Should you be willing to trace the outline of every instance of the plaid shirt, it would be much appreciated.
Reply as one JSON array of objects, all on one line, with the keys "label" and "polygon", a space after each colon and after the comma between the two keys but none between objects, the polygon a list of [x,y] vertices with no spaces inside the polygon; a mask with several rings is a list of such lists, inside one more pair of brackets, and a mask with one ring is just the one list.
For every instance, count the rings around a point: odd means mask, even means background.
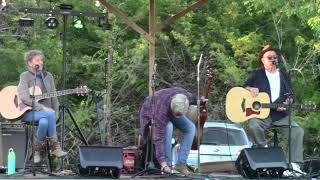
[{"label": "plaid shirt", "polygon": [[176,88],[169,88],[163,89],[156,91],[153,97],[151,96],[146,97],[140,111],[139,115],[141,132],[145,137],[145,133],[149,125],[151,125],[151,121],[154,114],[154,137],[153,141],[155,145],[156,155],[157,160],[161,163],[165,161],[165,152],[164,154],[165,143],[166,127],[169,121],[174,117],[171,110],[170,106],[172,97],[176,94],[183,94],[187,96],[189,100],[190,104],[195,104],[196,100],[193,95],[184,89],[175,87]]}]

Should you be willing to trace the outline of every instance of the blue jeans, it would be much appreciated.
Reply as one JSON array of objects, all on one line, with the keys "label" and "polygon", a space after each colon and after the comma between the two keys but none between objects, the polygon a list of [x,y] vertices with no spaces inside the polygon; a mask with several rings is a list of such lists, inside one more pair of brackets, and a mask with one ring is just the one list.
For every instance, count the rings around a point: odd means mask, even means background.
[{"label": "blue jeans", "polygon": [[[55,135],[56,135],[56,123],[55,112],[46,110],[37,110],[39,111],[34,111],[35,122],[38,122],[38,127],[37,134],[36,136],[39,141],[44,140],[46,136],[51,137]],[[33,111],[30,111],[25,114],[24,119],[25,121],[32,122],[33,120]]]},{"label": "blue jeans", "polygon": [[170,120],[166,127],[166,132],[165,151],[166,161],[170,167],[172,164],[172,145],[171,140],[172,142],[173,126],[174,126],[180,130],[183,134],[183,136],[180,143],[180,151],[178,155],[177,165],[178,164],[186,164],[187,160],[195,134],[195,127],[194,123],[185,116],[181,116],[180,118],[174,118]]}]

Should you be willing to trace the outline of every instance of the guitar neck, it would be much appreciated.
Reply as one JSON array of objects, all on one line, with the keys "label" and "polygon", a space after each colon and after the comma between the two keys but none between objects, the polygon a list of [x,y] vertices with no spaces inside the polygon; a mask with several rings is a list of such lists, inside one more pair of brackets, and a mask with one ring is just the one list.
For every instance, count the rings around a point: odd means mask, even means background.
[{"label": "guitar neck", "polygon": [[[317,105],[315,104],[291,104],[291,108],[298,109],[316,109],[317,107]],[[263,103],[261,104],[263,109],[264,108],[276,109],[280,107],[288,108],[288,105],[284,104],[267,103]]]},{"label": "guitar neck", "polygon": [[54,91],[56,92],[44,93],[45,94],[35,96],[35,100],[47,99],[49,98],[61,96],[72,94],[77,93],[76,89],[66,89],[68,90]]}]

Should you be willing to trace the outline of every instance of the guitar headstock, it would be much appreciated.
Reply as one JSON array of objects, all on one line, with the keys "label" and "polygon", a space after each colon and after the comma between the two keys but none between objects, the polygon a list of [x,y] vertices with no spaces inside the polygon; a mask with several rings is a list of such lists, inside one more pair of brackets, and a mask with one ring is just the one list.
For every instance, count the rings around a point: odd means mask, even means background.
[{"label": "guitar headstock", "polygon": [[213,69],[211,64],[209,64],[205,67],[207,68],[206,73],[207,77],[211,79],[212,77],[213,79]]},{"label": "guitar headstock", "polygon": [[83,96],[88,94],[91,90],[86,86],[79,86],[75,88],[75,92],[79,95]]},{"label": "guitar headstock", "polygon": [[315,110],[319,108],[319,107],[316,103],[312,102],[308,102],[308,103],[301,105],[302,106],[301,109],[311,110]]}]

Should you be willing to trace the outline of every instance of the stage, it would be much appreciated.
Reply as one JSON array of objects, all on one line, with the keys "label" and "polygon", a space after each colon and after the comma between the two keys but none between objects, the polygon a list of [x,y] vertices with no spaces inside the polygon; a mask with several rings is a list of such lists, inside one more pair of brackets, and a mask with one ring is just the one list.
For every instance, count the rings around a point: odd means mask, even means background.
[{"label": "stage", "polygon": [[[224,179],[228,179],[232,180],[239,179],[246,179],[248,178],[243,178],[241,175],[232,173],[195,173],[193,174],[188,176],[184,176],[180,174],[176,174],[154,175],[148,175],[138,176],[134,178],[132,178],[132,174],[121,174],[121,175],[119,179],[142,179],[140,180],[149,179],[179,179],[183,180],[196,179],[205,179],[203,180],[215,179],[219,180]],[[73,174],[65,175],[67,174],[55,176],[38,173],[34,176],[30,173],[24,174],[18,173],[11,176],[7,176],[6,174],[0,174],[0,179],[103,179],[115,179],[111,177],[99,176],[81,176],[74,174]],[[314,178],[306,176],[302,177],[289,177],[273,178],[276,179],[311,179],[313,180],[320,179],[320,177]],[[266,179],[267,178],[262,178],[262,179]],[[259,178],[254,178],[257,179]]]},{"label": "stage", "polygon": [[[121,175],[119,179],[183,179],[212,179],[246,179],[244,178],[243,178],[239,175],[219,173],[212,173],[210,174],[196,174],[188,176],[183,176],[179,174],[163,175],[150,175],[138,176],[134,178],[127,174]],[[114,179],[111,177],[106,177],[86,176],[79,176],[75,175],[63,176],[50,176],[43,174],[36,174],[36,177],[31,174],[19,175],[19,174],[11,176],[7,176],[4,174],[0,174],[0,179],[103,179]]]}]

